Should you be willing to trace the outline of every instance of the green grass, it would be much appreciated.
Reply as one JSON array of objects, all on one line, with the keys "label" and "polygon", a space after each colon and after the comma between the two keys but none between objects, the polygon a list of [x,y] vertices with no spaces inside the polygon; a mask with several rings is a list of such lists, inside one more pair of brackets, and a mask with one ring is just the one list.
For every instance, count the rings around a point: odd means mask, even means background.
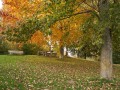
[{"label": "green grass", "polygon": [[120,65],[114,65],[114,70],[113,74],[114,79],[110,81],[102,79],[99,78],[100,67],[99,62],[90,61],[82,60],[78,59],[66,58],[62,60],[55,58],[51,58],[39,56],[34,56],[30,55],[26,56],[17,56],[5,55],[1,55],[0,58],[0,90],[120,90]]}]

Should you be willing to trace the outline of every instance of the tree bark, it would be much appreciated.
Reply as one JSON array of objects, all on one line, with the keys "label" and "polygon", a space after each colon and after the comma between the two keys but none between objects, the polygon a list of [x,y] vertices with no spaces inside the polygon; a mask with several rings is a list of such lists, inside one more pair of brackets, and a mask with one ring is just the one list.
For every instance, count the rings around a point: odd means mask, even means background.
[{"label": "tree bark", "polygon": [[77,58],[80,58],[80,50],[78,48],[77,53]]},{"label": "tree bark", "polygon": [[101,62],[101,77],[107,79],[112,79],[112,44],[110,35],[110,31],[109,28],[106,28],[104,32],[103,39],[103,43],[104,41],[101,52],[101,58],[100,56]]},{"label": "tree bark", "polygon": [[104,26],[103,37],[103,43],[101,53],[100,59],[101,61],[101,73],[100,73],[102,78],[106,79],[110,79],[108,80],[112,79],[112,45],[110,33],[110,29],[108,25],[106,23],[110,22],[109,21],[109,13],[108,15],[109,7],[109,2],[111,1],[107,0],[99,0],[99,7],[100,21],[102,24],[106,24],[105,28]]},{"label": "tree bark", "polygon": [[65,56],[68,57],[68,48],[66,46],[66,52]]},{"label": "tree bark", "polygon": [[61,60],[64,56],[64,48],[61,44],[60,49],[60,53],[59,57]]},{"label": "tree bark", "polygon": [[118,0],[112,0],[115,2],[113,3],[118,3]]}]

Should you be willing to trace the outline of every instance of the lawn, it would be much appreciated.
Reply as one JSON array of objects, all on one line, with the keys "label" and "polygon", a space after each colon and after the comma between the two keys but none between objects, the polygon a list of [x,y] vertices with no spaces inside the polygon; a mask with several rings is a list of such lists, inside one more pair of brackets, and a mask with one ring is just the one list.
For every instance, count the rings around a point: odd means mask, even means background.
[{"label": "lawn", "polygon": [[30,55],[26,56],[17,56],[5,55],[1,55],[0,58],[0,90],[120,90],[120,65],[114,65],[114,70],[113,75],[114,79],[110,81],[102,79],[101,80],[99,76],[100,68],[99,62],[82,60],[78,59],[68,58],[66,58],[62,60],[55,58],[51,58],[39,56],[34,56]]}]

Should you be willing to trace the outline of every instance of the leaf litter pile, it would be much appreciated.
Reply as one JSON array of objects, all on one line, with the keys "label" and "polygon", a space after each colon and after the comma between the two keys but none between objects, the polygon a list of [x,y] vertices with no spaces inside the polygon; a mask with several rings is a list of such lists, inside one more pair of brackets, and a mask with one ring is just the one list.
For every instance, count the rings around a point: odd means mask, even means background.
[{"label": "leaf litter pile", "polygon": [[113,70],[113,80],[107,81],[109,80],[100,79],[99,75],[100,69],[100,67],[99,62],[76,59],[70,58],[66,58],[62,60],[56,58],[52,58],[37,56],[27,55],[29,56],[11,56],[3,55],[1,56],[0,57],[0,90],[120,90],[120,65],[114,65]]}]

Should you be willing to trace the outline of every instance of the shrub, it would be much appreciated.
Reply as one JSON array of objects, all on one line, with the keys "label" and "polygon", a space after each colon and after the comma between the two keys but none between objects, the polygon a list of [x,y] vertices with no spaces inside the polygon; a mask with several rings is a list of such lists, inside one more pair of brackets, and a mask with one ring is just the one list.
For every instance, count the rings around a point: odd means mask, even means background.
[{"label": "shrub", "polygon": [[0,54],[7,54],[9,47],[8,43],[4,41],[0,41]]},{"label": "shrub", "polygon": [[120,51],[114,51],[113,54],[113,63],[116,64],[120,64]]},{"label": "shrub", "polygon": [[39,47],[35,44],[27,43],[23,45],[22,50],[23,50],[25,55],[36,55],[39,50]]}]

